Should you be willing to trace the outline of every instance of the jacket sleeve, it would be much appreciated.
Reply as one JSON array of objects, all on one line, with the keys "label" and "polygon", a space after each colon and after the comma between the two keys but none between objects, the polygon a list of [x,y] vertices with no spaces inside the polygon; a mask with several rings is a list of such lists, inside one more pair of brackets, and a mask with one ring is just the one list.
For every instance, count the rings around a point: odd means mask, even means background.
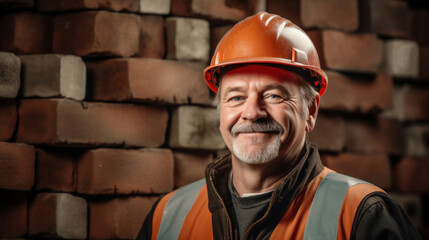
[{"label": "jacket sleeve", "polygon": [[136,239],[139,240],[150,240],[152,236],[152,225],[153,215],[157,205],[162,198],[159,198],[154,204],[151,210],[147,216],[142,226]]},{"label": "jacket sleeve", "polygon": [[415,227],[411,222],[404,210],[385,193],[376,193],[365,198],[360,205],[355,216],[350,239],[353,240],[369,240],[376,239],[397,240],[404,239],[408,240],[421,239],[419,234]]}]

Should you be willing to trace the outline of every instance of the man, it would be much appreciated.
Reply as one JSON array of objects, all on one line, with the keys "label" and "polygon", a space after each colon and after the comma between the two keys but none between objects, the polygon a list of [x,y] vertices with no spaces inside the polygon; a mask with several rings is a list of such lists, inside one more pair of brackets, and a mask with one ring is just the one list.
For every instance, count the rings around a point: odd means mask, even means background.
[{"label": "man", "polygon": [[316,146],[305,141],[306,133],[313,129],[316,121],[320,99],[327,87],[327,75],[321,70],[317,53],[312,42],[302,30],[289,21],[278,16],[262,12],[240,22],[224,36],[218,45],[210,65],[205,71],[205,78],[209,86],[217,95],[221,134],[231,154],[215,161],[207,167],[205,179],[191,184],[167,195],[157,202],[146,220],[139,234],[140,239],[419,239],[417,232],[402,209],[381,189],[366,182],[336,173],[322,166]]}]

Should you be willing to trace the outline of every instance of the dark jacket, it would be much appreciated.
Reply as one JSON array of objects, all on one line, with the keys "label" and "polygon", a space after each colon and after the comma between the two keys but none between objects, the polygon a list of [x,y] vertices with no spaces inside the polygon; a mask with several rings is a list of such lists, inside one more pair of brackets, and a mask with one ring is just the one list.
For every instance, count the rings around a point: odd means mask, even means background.
[{"label": "dark jacket", "polygon": [[[420,239],[418,233],[401,207],[390,198],[386,193],[380,192],[374,192],[365,197],[359,206],[354,219],[350,239]],[[288,209],[292,202],[298,195],[323,169],[318,152],[317,147],[312,144],[306,144],[301,159],[298,163],[276,188],[273,193],[269,209],[265,217],[246,231],[247,239],[269,239],[274,229]],[[231,197],[228,188],[228,176],[231,170],[231,160],[230,156],[226,156],[210,164],[206,170],[206,177],[209,205],[209,209],[212,214],[212,222],[214,239],[236,239],[237,233],[236,225],[233,213]],[[150,239],[152,228],[152,218],[156,203],[154,207],[147,217],[139,234],[138,239]]]}]

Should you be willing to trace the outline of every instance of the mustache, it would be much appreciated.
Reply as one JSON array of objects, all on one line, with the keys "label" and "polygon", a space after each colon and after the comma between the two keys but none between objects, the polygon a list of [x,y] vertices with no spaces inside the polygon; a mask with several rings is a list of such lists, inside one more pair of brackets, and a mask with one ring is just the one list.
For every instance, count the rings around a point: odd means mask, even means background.
[{"label": "mustache", "polygon": [[267,132],[276,132],[280,134],[283,134],[284,130],[282,126],[277,122],[273,120],[264,120],[262,121],[256,121],[256,122],[240,124],[240,125],[236,124],[232,127],[231,132],[233,137],[235,137],[240,133]]}]

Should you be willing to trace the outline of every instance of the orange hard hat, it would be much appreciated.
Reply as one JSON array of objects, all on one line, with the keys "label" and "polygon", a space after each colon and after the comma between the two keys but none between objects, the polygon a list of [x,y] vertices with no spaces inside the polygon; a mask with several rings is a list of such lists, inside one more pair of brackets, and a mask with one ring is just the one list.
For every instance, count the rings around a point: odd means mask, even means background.
[{"label": "orange hard hat", "polygon": [[277,15],[271,14],[264,12],[260,12],[241,21],[225,34],[217,46],[213,56],[209,67],[204,70],[204,77],[208,85],[212,91],[217,92],[219,80],[230,67],[238,66],[244,64],[265,64],[282,68],[297,74],[310,83],[319,93],[321,97],[326,90],[328,81],[325,72],[321,69],[318,55],[313,43],[304,31],[290,21]]}]

